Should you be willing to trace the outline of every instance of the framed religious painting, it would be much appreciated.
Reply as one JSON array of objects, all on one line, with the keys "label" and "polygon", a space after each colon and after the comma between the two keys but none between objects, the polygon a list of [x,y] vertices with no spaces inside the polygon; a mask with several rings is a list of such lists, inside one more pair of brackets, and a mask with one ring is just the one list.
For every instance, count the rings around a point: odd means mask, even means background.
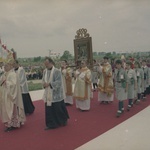
[{"label": "framed religious painting", "polygon": [[77,35],[75,36],[74,43],[74,49],[75,63],[78,65],[80,65],[80,63],[82,60],[86,60],[88,64],[89,67],[91,68],[93,64],[93,60],[92,45],[92,39],[87,32],[87,30],[82,28],[83,29],[80,29],[77,31]]}]

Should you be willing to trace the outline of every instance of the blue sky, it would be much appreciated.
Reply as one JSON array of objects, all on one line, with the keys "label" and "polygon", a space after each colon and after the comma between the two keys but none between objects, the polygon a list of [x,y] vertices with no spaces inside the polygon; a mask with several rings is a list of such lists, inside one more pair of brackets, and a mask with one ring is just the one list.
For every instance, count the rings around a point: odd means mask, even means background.
[{"label": "blue sky", "polygon": [[81,28],[86,28],[88,32],[92,38],[92,43],[93,51],[103,51],[107,52],[112,51],[118,51],[116,52],[124,51],[128,52],[137,51],[150,51],[150,1],[148,0],[0,0],[0,36],[3,42],[6,44],[9,49],[14,48],[17,53],[18,57],[28,57],[45,56],[49,55],[49,50],[52,50],[52,52],[57,52],[62,54],[64,50],[69,50],[73,54],[74,50],[73,41],[77,30]]}]

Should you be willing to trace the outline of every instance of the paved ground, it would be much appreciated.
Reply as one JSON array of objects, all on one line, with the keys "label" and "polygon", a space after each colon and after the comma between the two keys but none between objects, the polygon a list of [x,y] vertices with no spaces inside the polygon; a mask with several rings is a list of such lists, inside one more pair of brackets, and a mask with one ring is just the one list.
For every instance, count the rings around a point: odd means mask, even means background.
[{"label": "paved ground", "polygon": [[150,112],[150,106],[132,117],[115,127],[103,134],[85,144],[75,150],[150,150],[150,141],[149,143],[150,135],[149,133],[150,129],[150,118],[149,120]]},{"label": "paved ground", "polygon": [[[149,119],[150,113],[150,106],[149,106],[142,111],[115,127],[103,134],[96,138],[92,140],[80,147],[75,150],[150,150],[150,141],[149,143],[150,136],[150,132],[149,134],[150,128],[150,117]],[[42,99],[42,97],[44,90],[42,89],[43,90],[34,91],[30,92],[31,97],[33,101],[40,100]],[[149,100],[150,100],[150,99],[146,99]]]}]

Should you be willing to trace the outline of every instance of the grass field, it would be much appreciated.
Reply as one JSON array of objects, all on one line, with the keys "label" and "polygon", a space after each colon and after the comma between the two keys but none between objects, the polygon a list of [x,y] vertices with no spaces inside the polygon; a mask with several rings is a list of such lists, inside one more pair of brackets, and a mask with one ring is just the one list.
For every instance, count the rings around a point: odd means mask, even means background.
[{"label": "grass field", "polygon": [[40,80],[28,80],[28,83],[29,91],[33,91],[42,89],[42,81]]},{"label": "grass field", "polygon": [[[42,80],[30,80],[26,81],[28,82],[29,91],[32,91],[39,90],[43,89],[42,84]],[[74,78],[72,78],[72,82],[74,85],[75,81]]]}]

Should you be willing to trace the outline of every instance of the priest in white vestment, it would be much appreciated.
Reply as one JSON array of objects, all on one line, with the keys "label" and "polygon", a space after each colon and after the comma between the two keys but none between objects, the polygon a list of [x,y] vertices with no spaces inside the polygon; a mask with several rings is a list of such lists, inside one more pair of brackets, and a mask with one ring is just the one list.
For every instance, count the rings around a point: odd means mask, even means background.
[{"label": "priest in white vestment", "polygon": [[15,60],[14,63],[14,69],[19,79],[21,90],[23,101],[24,108],[26,116],[27,115],[32,114],[34,112],[35,108],[31,99],[29,92],[27,80],[24,68],[19,66],[19,64],[18,60]]},{"label": "priest in white vestment", "polygon": [[66,106],[74,104],[73,103],[73,99],[72,84],[72,70],[68,65],[67,61],[65,59],[63,62],[62,60],[61,66],[61,70],[63,79],[65,92],[66,94],[66,99],[65,97],[64,101],[66,105]]},{"label": "priest in white vestment", "polygon": [[45,103],[45,118],[46,126],[45,130],[53,129],[57,128],[61,126],[66,126],[69,118],[69,115],[65,105],[64,100],[66,96],[65,94],[64,87],[62,79],[62,75],[60,70],[54,67],[54,63],[52,59],[48,57],[45,60],[44,65],[45,63],[46,68],[43,72],[43,76],[42,81],[44,90],[43,99]]},{"label": "priest in white vestment", "polygon": [[98,86],[98,91],[99,89],[98,96],[98,101],[102,102],[100,103],[105,103],[107,104],[112,101],[113,101],[114,95],[114,88],[113,81],[112,68],[108,61],[108,56],[107,58],[105,55],[104,60],[103,66],[100,66],[99,69],[100,76]]},{"label": "priest in white vestment", "polygon": [[90,110],[90,106],[91,92],[91,71],[87,68],[86,61],[81,61],[81,69],[76,70],[75,76],[76,74],[76,80],[74,90],[74,97],[76,101],[76,108],[78,108],[82,111]]},{"label": "priest in white vestment", "polygon": [[14,61],[12,60],[7,60],[7,61],[4,66],[5,72],[2,77],[0,81],[1,88],[0,103],[0,116],[2,121],[6,127],[5,131],[8,132],[14,129],[18,128],[22,125],[23,125],[26,119],[25,120],[25,116],[24,109],[22,99],[21,92],[19,84],[19,80],[16,75],[16,74],[13,69],[13,65]]}]

